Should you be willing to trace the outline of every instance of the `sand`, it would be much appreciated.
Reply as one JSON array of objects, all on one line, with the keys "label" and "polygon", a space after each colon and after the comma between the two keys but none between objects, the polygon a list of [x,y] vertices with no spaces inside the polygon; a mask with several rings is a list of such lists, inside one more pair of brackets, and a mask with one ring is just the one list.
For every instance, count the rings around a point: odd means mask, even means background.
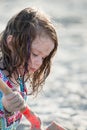
[{"label": "sand", "polygon": [[[8,0],[1,0],[0,3],[0,31],[4,30],[6,24],[9,19],[14,14],[19,11],[19,10],[29,6],[34,6],[44,11],[49,15],[51,16],[53,20],[56,25],[59,41],[59,49],[54,59],[53,60],[53,64],[50,75],[46,81],[46,84],[45,84],[43,89],[39,95],[35,98],[32,96],[28,97],[27,101],[32,110],[37,113],[40,118],[41,118],[44,128],[45,128],[54,120],[59,123],[63,125],[68,130],[87,130],[87,0],[45,0],[25,0],[27,1],[21,0],[14,0],[16,1]],[[29,130],[29,122],[23,117],[21,124],[17,129],[18,130]]]}]

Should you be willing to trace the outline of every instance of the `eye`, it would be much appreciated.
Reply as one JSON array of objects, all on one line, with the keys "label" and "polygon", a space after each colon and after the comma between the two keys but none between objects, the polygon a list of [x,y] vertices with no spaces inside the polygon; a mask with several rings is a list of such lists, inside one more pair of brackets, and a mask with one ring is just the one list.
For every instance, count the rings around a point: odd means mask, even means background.
[{"label": "eye", "polygon": [[32,52],[33,56],[36,56],[34,57],[38,56],[38,55]]}]

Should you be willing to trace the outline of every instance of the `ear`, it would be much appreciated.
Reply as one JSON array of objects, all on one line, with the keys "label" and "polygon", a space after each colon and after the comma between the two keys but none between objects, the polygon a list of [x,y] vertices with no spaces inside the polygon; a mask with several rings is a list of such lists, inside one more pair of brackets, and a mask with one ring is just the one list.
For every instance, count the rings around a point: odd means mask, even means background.
[{"label": "ear", "polygon": [[10,50],[12,51],[12,46],[11,42],[13,37],[12,35],[8,35],[6,40],[7,42],[7,44]]},{"label": "ear", "polygon": [[7,39],[7,44],[11,43],[13,36],[12,35],[8,35],[6,41]]}]

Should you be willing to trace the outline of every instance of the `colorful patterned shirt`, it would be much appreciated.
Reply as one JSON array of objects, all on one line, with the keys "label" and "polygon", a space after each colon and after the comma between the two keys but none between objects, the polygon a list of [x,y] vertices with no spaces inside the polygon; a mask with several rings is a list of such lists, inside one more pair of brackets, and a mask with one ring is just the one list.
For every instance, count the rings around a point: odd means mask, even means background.
[{"label": "colorful patterned shirt", "polygon": [[[20,122],[20,121],[22,117],[22,114],[19,112],[21,111],[15,112],[11,115],[9,117],[9,114],[4,108],[2,104],[2,101],[3,93],[0,89],[0,130],[16,130],[17,127]],[[14,86],[12,82],[10,81],[8,77],[4,75],[2,71],[0,69],[0,77],[11,89],[15,87]],[[25,86],[24,92],[19,92],[23,95],[26,95],[22,97],[26,98],[27,94],[26,88]]]}]

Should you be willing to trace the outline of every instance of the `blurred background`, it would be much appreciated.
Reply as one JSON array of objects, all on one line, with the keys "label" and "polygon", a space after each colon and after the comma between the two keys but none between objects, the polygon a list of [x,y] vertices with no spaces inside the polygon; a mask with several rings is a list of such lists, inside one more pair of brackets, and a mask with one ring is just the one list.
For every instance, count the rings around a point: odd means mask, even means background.
[{"label": "blurred background", "polygon": [[[68,130],[87,130],[87,0],[0,0],[0,31],[1,33],[4,29],[9,19],[16,13],[22,9],[26,7],[35,7],[43,11],[51,17],[54,24],[55,24],[58,35],[59,43],[59,48],[55,57],[53,60],[53,65],[51,71],[51,73],[46,82],[43,89],[37,97],[30,96],[28,102],[28,103],[32,110],[38,114],[41,119],[43,123],[43,126],[46,127],[54,120],[59,123],[63,125]],[[23,130],[28,130],[28,123],[24,117],[21,123],[21,124],[18,128],[18,129]]]}]

